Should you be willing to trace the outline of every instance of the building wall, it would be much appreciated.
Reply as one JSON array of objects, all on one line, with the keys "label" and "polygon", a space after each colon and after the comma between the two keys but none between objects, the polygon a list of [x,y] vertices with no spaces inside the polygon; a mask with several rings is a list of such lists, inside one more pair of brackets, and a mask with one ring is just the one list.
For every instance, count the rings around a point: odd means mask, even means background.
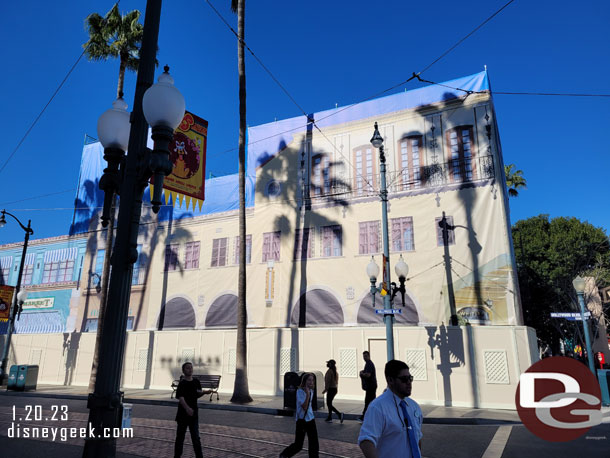
[{"label": "building wall", "polygon": [[[466,326],[462,327],[420,326],[396,328],[395,333],[396,357],[407,361],[415,378],[413,397],[420,402],[430,404],[515,409],[514,397],[520,374],[538,359],[533,329],[519,326]],[[250,392],[255,395],[283,395],[283,374],[289,370],[324,371],[326,359],[335,358],[340,378],[338,399],[359,399],[363,397],[358,372],[363,366],[362,351],[369,350],[376,366],[380,392],[384,388],[383,367],[385,363],[385,330],[377,327],[342,327],[338,328],[256,328],[248,331],[248,372]],[[232,393],[235,369],[235,332],[231,330],[193,330],[189,331],[128,331],[124,362],[123,388],[169,389],[171,382],[179,376],[181,364],[187,360],[193,361],[196,373],[221,374],[220,394],[227,397]],[[39,384],[71,384],[83,386],[88,385],[95,337],[91,332],[39,335],[16,335],[13,340],[15,359],[21,363],[40,364]]]}]

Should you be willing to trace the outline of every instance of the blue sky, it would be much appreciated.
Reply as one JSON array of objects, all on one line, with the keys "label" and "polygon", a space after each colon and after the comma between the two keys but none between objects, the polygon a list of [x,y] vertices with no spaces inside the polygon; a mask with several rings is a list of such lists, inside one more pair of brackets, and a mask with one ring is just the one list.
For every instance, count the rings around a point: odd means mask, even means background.
[{"label": "blue sky", "polygon": [[[83,20],[90,12],[107,13],[114,1],[59,1],[4,2],[0,8],[0,61],[4,62],[0,124],[2,143],[0,150],[0,206],[17,215],[25,224],[31,218],[35,239],[66,234],[70,224],[84,136],[96,136],[96,120],[115,98],[119,61],[92,62],[82,59],[9,162],[5,162],[81,53],[87,37]],[[306,2],[248,1],[246,13],[246,42],[307,113],[358,102],[406,80],[412,72],[422,70],[509,0],[440,0],[436,2],[317,0]],[[479,72],[487,65],[493,91],[610,94],[609,2],[583,0],[576,6],[564,0],[515,1],[467,40],[421,75],[425,79],[440,82]],[[607,127],[610,98],[498,95],[494,98],[505,162],[514,163],[524,172],[529,188],[510,201],[512,222],[542,213],[576,217],[608,230],[610,218],[606,210],[609,193],[606,175],[610,167]],[[205,1],[164,1],[159,39],[159,63],[170,65],[177,86],[184,95],[188,109],[209,121],[207,171],[218,176],[237,172],[238,104],[236,39]],[[250,55],[246,55],[248,125],[256,125],[302,114]],[[0,231],[0,244],[21,241],[24,233],[13,221]],[[235,29],[236,19],[229,9],[230,0],[210,0]],[[133,102],[135,74],[127,74],[124,97],[131,108]],[[145,9],[145,1],[122,0],[120,10]],[[390,92],[394,93],[422,86],[413,81]]]}]

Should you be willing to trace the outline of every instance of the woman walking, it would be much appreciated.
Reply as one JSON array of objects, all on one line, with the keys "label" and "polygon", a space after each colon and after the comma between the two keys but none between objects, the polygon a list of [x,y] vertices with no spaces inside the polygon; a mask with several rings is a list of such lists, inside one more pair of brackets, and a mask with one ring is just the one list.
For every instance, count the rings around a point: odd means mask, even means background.
[{"label": "woman walking", "polygon": [[333,358],[326,363],[328,369],[325,375],[325,388],[322,394],[327,393],[328,416],[324,422],[332,423],[332,412],[335,412],[339,418],[342,424],[344,420],[344,414],[340,412],[333,406],[333,402],[338,390],[338,374],[336,368],[336,361]]},{"label": "woman walking", "polygon": [[318,458],[319,454],[319,445],[315,419],[311,404],[315,383],[314,374],[310,373],[305,373],[302,378],[300,386],[297,391],[296,398],[296,411],[295,415],[296,423],[295,441],[280,454],[280,458],[287,457],[291,457],[298,453],[303,447],[304,439],[306,433],[308,438],[308,456],[311,458]]}]

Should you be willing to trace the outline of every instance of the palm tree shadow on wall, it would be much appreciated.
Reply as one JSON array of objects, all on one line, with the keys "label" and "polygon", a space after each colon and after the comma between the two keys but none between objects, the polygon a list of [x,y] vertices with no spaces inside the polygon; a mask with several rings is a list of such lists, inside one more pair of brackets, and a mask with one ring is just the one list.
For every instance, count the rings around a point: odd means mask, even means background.
[{"label": "palm tree shadow on wall", "polygon": [[[282,140],[278,145],[276,155],[264,153],[259,161],[262,166],[256,184],[256,193],[261,199],[267,194],[268,184],[278,179],[285,178],[281,185],[281,191],[277,198],[286,207],[286,212],[276,217],[273,223],[273,231],[280,231],[282,239],[292,242],[292,252],[281,254],[285,262],[291,262],[289,280],[281,283],[288,285],[289,290],[285,313],[285,326],[290,327],[291,338],[290,347],[295,349],[295,366],[299,360],[299,329],[326,319],[337,320],[337,313],[330,310],[325,317],[308,309],[308,282],[307,275],[310,256],[317,257],[315,251],[315,230],[324,226],[341,225],[340,221],[325,216],[319,210],[323,208],[341,206],[343,218],[350,207],[342,195],[333,193],[333,189],[350,189],[349,185],[334,175],[334,170],[339,164],[330,162],[320,168],[321,182],[316,183],[311,180],[311,163],[317,158],[323,157],[327,153],[323,151],[308,151],[312,142],[312,124],[309,122],[303,146],[296,143],[288,147]],[[276,361],[281,362],[282,336],[281,331],[276,342]],[[299,288],[292,288],[299,274]],[[341,310],[341,323],[334,324],[343,324],[344,318]],[[321,365],[325,357],[321,356]],[[270,199],[269,206],[274,203]]]}]

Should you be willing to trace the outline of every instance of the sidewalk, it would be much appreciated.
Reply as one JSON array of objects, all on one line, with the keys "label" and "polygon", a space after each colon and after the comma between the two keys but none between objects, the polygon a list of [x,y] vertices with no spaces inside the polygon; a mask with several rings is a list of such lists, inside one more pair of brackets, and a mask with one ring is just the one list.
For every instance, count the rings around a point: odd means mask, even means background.
[{"label": "sidewalk", "polygon": [[[521,422],[516,410],[479,409],[464,407],[449,407],[421,404],[424,415],[424,423],[429,424],[486,425],[520,424]],[[220,392],[220,400],[216,401],[216,395],[211,402],[208,396],[203,396],[199,401],[199,408],[258,413],[280,416],[291,416],[293,412],[283,409],[283,398],[279,396],[253,396],[253,402],[246,405],[232,404],[230,400],[230,394]],[[87,387],[81,386],[39,385],[36,391],[16,392],[0,389],[0,396],[23,396],[83,400],[87,400]],[[124,402],[136,404],[175,406],[177,401],[170,398],[172,390],[125,389]],[[336,399],[334,403],[345,415],[346,420],[355,420],[360,416],[363,406],[363,401],[344,400]],[[315,413],[317,418],[324,418],[327,414],[326,407]],[[603,407],[606,415],[610,409]]]}]

